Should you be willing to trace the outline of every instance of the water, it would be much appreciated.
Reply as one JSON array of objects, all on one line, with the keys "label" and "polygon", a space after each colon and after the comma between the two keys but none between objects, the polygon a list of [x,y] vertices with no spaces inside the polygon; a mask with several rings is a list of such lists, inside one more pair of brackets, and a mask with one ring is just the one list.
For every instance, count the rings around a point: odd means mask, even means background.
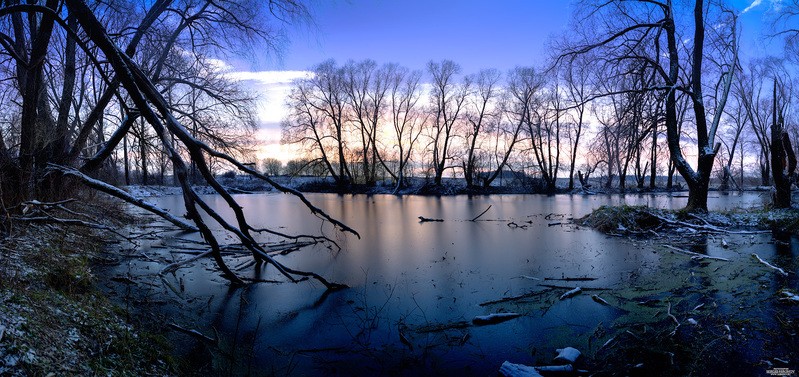
[{"label": "water", "polygon": [[[134,252],[147,255],[111,269],[109,276],[132,275],[142,279],[137,285],[109,282],[110,290],[121,298],[147,304],[168,321],[220,339],[212,349],[181,333],[171,335],[182,348],[177,352],[192,357],[197,366],[239,375],[330,375],[396,375],[443,374],[494,375],[503,361],[531,364],[550,361],[556,348],[574,346],[593,353],[625,318],[633,321],[625,307],[632,299],[617,291],[633,286],[641,289],[634,294],[664,297],[677,289],[674,282],[660,284],[665,270],[691,284],[695,272],[719,277],[725,270],[709,272],[684,256],[676,256],[647,240],[632,242],[568,224],[570,218],[582,217],[601,205],[640,204],[663,208],[681,208],[688,199],[666,195],[556,196],[523,195],[434,197],[307,194],[313,203],[358,231],[362,239],[334,232],[328,224],[309,214],[298,200],[283,194],[236,195],[254,227],[268,227],[292,234],[326,234],[342,249],[314,246],[277,258],[291,268],[317,272],[329,280],[349,285],[349,289],[328,293],[319,282],[254,284],[244,289],[230,289],[209,261],[193,264],[161,279],[157,274],[166,262],[188,258],[167,246],[197,236],[160,231],[156,240],[143,242]],[[746,261],[751,249],[770,261],[776,257],[770,234],[732,240],[733,248],[724,250],[716,239],[705,239],[702,252]],[[761,206],[767,198],[749,192],[743,195],[710,196],[710,210]],[[478,316],[501,311],[520,312],[521,318],[490,326],[453,326]],[[564,290],[543,291],[542,283],[611,289],[607,291],[591,291],[567,300],[556,299]],[[270,267],[258,272],[247,266],[238,272],[245,277],[284,280]],[[154,201],[177,214],[183,213],[180,196],[167,196]],[[484,302],[539,291],[543,294],[528,299],[480,306]],[[597,292],[613,299],[611,307],[596,304],[589,296]],[[597,280],[585,282],[547,281],[543,278],[591,277]],[[225,208],[221,198],[211,195],[204,198],[215,208]],[[248,258],[230,258],[229,266],[242,266]],[[224,242],[236,242],[232,237],[217,229]],[[491,209],[476,222],[469,221],[491,205]],[[445,219],[441,222],[420,222],[418,217]],[[792,257],[782,264],[795,269]],[[787,254],[797,254],[795,241]]]}]

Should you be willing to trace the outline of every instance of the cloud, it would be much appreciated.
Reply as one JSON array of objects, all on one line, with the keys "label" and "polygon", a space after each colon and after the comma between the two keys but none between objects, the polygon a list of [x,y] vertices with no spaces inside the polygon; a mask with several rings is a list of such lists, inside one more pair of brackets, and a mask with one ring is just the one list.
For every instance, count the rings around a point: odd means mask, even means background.
[{"label": "cloud", "polygon": [[232,71],[224,73],[226,77],[239,81],[248,90],[256,94],[258,98],[257,105],[258,116],[262,124],[278,124],[284,119],[288,112],[285,103],[293,84],[294,80],[312,77],[314,72],[306,71]]},{"label": "cloud", "polygon": [[764,1],[762,0],[753,0],[751,4],[744,9],[741,13],[742,14],[749,12],[749,11],[758,6]]},{"label": "cloud", "polygon": [[235,80],[244,81],[249,81],[263,85],[276,84],[289,84],[297,79],[308,78],[313,77],[313,72],[307,71],[232,71],[225,73],[225,76]]}]

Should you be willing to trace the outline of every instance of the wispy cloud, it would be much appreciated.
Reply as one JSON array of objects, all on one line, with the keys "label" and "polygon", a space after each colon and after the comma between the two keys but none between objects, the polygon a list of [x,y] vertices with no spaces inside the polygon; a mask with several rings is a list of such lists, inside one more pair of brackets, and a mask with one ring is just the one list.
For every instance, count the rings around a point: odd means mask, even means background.
[{"label": "wispy cloud", "polygon": [[248,81],[253,81],[262,84],[285,84],[290,83],[296,79],[312,77],[313,73],[309,71],[231,71],[224,74],[228,77],[235,80]]},{"label": "wispy cloud", "polygon": [[743,14],[744,14],[748,12],[754,8],[760,5],[763,1],[764,0],[755,0],[740,13]]}]

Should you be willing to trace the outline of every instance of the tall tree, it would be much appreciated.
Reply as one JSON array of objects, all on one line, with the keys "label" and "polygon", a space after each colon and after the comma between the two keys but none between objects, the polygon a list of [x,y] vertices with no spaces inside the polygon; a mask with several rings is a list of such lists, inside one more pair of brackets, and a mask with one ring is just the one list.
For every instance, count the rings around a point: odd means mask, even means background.
[{"label": "tall tree", "polygon": [[432,77],[432,88],[430,93],[432,118],[430,134],[430,146],[432,157],[432,166],[434,174],[434,184],[440,185],[445,170],[451,167],[453,158],[452,149],[454,142],[456,124],[460,122],[462,117],[461,113],[465,106],[471,86],[468,78],[458,82],[458,77],[461,71],[461,67],[453,61],[445,60],[441,62],[430,61],[427,66],[429,73]]},{"label": "tall tree", "polygon": [[[584,43],[569,52],[575,54],[598,50],[605,56],[603,63],[611,75],[629,61],[638,61],[644,70],[652,71],[656,78],[656,84],[644,90],[654,91],[665,97],[664,106],[665,125],[671,161],[688,185],[689,194],[687,210],[707,211],[707,196],[711,173],[718,148],[716,133],[733,79],[738,48],[735,13],[725,9],[723,3],[694,0],[692,14],[675,14],[680,9],[673,4],[673,0],[655,1],[650,0],[618,1],[587,1],[582,3],[584,9],[582,23],[585,32]],[[689,97],[694,117],[697,160],[694,167],[685,159],[678,121],[678,92]],[[639,45],[649,46],[653,54],[639,55]],[[702,81],[714,76],[718,82],[707,85]],[[681,35],[680,30],[694,30],[690,37]],[[704,94],[707,88],[711,89],[711,95]]]}]

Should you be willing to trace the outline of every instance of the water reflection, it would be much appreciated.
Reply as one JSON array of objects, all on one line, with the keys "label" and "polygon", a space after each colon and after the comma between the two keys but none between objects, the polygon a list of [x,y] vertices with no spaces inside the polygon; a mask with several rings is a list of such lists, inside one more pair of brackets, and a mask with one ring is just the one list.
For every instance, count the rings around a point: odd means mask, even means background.
[{"label": "water reflection", "polygon": [[[297,269],[312,270],[333,281],[347,284],[352,288],[330,294],[314,281],[298,284],[256,284],[242,290],[230,290],[207,262],[179,270],[172,279],[183,279],[192,313],[166,312],[209,334],[218,333],[224,352],[214,361],[217,367],[235,367],[241,375],[253,370],[300,374],[331,373],[365,375],[397,371],[411,375],[443,373],[494,374],[503,360],[534,363],[536,350],[547,350],[580,343],[587,348],[592,331],[612,323],[621,311],[596,304],[587,293],[565,301],[550,298],[532,299],[534,309],[514,303],[490,308],[479,305],[487,301],[541,290],[540,281],[527,278],[593,277],[588,287],[607,288],[642,285],[668,268],[687,273],[678,277],[689,284],[708,288],[729,276],[708,274],[706,263],[684,258],[667,265],[657,245],[640,240],[632,243],[566,224],[568,218],[584,216],[601,205],[646,205],[665,208],[684,207],[687,198],[665,195],[529,196],[525,195],[432,197],[358,196],[318,194],[307,195],[318,206],[360,232],[362,239],[335,233],[328,224],[309,214],[299,202],[287,195],[237,195],[254,227],[271,227],[295,234],[325,233],[343,248],[339,254],[320,246],[280,257],[282,262]],[[432,332],[413,331],[422,327],[466,321],[494,310],[527,310],[522,318],[493,326],[458,328]],[[762,205],[764,198],[755,194],[710,197],[711,209],[728,209]],[[703,238],[691,251],[712,255],[729,255],[714,239]],[[260,279],[281,279],[273,267],[244,269],[241,273]],[[163,197],[158,203],[178,214],[183,213],[180,197]],[[797,252],[796,241],[777,242],[777,252],[794,256]],[[133,274],[149,273],[135,261],[125,269]],[[441,222],[419,223],[418,216],[445,219]],[[221,198],[206,197],[210,204],[221,209]],[[476,222],[470,221],[490,205],[491,209]],[[410,345],[400,340],[400,331],[409,341]],[[721,297],[707,296],[702,303]],[[524,226],[511,228],[509,222]],[[222,216],[233,216],[223,209]],[[760,255],[772,258],[765,250]]]}]

